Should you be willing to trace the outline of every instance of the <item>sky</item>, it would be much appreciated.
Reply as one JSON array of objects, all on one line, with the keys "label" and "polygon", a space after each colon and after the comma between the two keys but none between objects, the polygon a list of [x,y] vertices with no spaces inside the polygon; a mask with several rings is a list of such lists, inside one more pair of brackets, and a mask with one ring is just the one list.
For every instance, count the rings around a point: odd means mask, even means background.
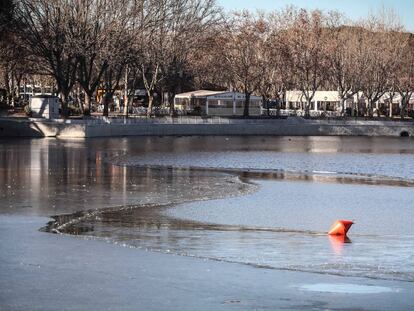
[{"label": "sky", "polygon": [[310,9],[333,10],[337,10],[344,13],[350,18],[354,20],[357,20],[367,15],[371,12],[374,12],[383,6],[386,8],[391,8],[401,17],[401,21],[407,30],[414,32],[414,0],[312,0],[314,1],[308,0],[216,0],[219,5],[230,11],[233,10],[247,9],[252,10],[258,9],[263,10],[272,10],[286,7],[288,5],[294,5],[298,7]]}]

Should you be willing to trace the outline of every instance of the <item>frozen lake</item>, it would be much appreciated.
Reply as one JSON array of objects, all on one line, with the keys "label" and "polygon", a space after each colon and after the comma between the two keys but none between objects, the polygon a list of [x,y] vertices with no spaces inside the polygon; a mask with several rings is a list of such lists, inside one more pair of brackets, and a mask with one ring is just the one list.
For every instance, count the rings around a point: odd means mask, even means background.
[{"label": "frozen lake", "polygon": [[[169,253],[246,264],[258,267],[414,282],[414,140],[409,138],[265,137],[191,137],[157,138],[120,138],[71,141],[47,140],[2,140],[0,146],[0,212],[4,214],[49,216],[62,215],[52,227],[59,231],[104,239],[113,243]],[[327,237],[326,233],[333,222],[340,218],[356,220],[347,240]]]}]

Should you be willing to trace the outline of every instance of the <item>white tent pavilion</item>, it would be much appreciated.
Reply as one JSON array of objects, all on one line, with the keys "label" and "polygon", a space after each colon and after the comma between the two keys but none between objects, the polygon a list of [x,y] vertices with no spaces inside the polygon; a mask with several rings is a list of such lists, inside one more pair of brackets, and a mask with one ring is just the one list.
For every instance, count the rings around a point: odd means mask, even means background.
[{"label": "white tent pavilion", "polygon": [[[340,109],[340,100],[339,95],[337,91],[316,91],[312,100],[310,109],[314,111],[319,111],[324,110],[335,111]],[[304,107],[306,100],[301,91],[286,91],[286,101],[289,108],[294,109],[300,109]]]},{"label": "white tent pavilion", "polygon": [[[244,93],[229,91],[220,91],[199,90],[191,92],[177,94],[174,99],[174,105],[175,109],[185,112],[198,111],[203,115],[213,115],[217,116],[236,115],[243,115],[245,97]],[[251,95],[250,99],[249,112],[250,115],[260,115],[261,113],[262,97]]]}]

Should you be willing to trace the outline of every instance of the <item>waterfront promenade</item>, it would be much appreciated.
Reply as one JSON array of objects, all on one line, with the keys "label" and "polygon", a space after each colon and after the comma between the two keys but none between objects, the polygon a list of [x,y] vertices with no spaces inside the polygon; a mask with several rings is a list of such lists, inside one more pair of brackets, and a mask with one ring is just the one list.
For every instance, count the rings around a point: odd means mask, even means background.
[{"label": "waterfront promenade", "polygon": [[108,137],[133,136],[181,136],[204,135],[262,135],[285,136],[414,136],[414,123],[410,121],[371,121],[354,119],[342,120],[310,120],[299,117],[290,117],[283,119],[243,119],[220,117],[205,118],[199,117],[164,117],[151,119],[143,118],[139,119],[131,118],[96,118],[83,120],[79,119],[58,119],[54,120],[36,119],[24,119],[0,118],[0,137],[46,137],[69,138]]}]

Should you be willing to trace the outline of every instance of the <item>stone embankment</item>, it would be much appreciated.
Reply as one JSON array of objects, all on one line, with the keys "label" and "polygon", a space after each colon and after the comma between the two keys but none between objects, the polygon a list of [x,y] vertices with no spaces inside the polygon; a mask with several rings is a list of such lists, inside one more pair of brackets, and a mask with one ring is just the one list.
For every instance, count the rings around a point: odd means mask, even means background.
[{"label": "stone embankment", "polygon": [[150,119],[138,119],[134,118],[126,119],[111,119],[101,118],[82,120],[71,119],[65,120],[23,119],[0,118],[0,137],[47,137],[70,138],[107,137],[132,136],[179,136],[202,135],[263,135],[286,136],[414,136],[414,122],[346,120],[308,120],[298,117],[290,117],[286,119],[240,119],[217,117],[210,118],[192,117],[180,117],[176,118],[165,117]]}]

